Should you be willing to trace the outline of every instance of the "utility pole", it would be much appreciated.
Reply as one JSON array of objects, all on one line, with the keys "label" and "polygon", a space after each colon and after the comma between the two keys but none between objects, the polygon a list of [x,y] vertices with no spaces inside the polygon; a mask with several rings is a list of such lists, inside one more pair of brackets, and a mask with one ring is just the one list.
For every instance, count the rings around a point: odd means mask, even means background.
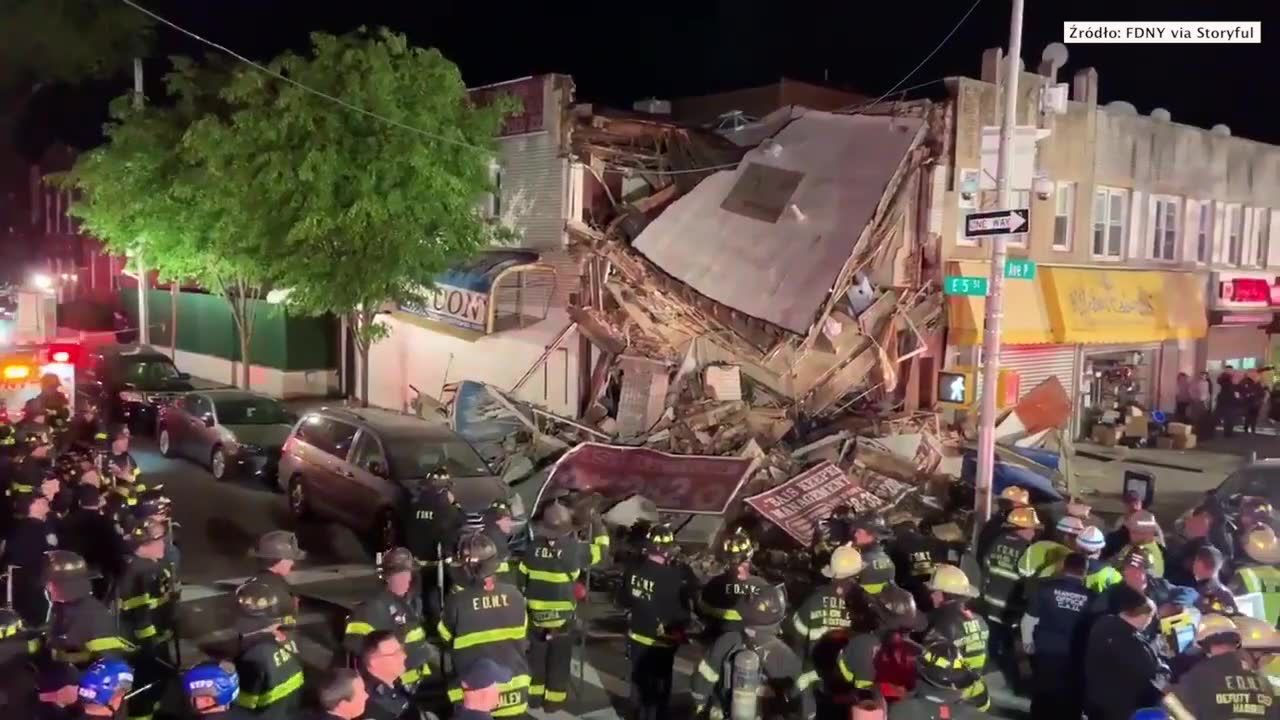
[{"label": "utility pole", "polygon": [[[995,444],[995,422],[1001,341],[1000,337],[1003,312],[1003,288],[1005,277],[1006,235],[988,237],[991,247],[989,295],[986,299],[982,365],[983,386],[980,411],[975,512],[980,522],[975,524],[975,533],[991,515]],[[1015,134],[1023,18],[1023,0],[1012,0],[1010,31],[1003,82],[1003,106],[997,162],[997,210],[1010,209],[1012,192],[1010,185],[1013,144]]]},{"label": "utility pole", "polygon": [[[142,344],[150,344],[150,319],[148,309],[148,275],[143,252],[140,246],[134,258],[137,267],[138,305],[138,342]],[[134,108],[140,111],[144,105],[143,66],[141,57],[135,57],[133,62],[134,86]]]}]

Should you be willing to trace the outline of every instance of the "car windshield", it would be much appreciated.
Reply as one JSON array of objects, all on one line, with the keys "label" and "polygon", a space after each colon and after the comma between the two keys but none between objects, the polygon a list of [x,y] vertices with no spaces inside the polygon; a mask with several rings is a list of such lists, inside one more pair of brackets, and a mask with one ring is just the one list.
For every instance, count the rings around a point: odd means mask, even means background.
[{"label": "car windshield", "polygon": [[174,364],[168,360],[156,359],[137,359],[133,360],[125,360],[122,366],[122,380],[141,388],[161,386],[168,382],[179,379],[179,372]]},{"label": "car windshield", "polygon": [[269,398],[228,398],[215,400],[217,419],[221,425],[252,425],[285,424],[289,422],[284,409],[278,402]]},{"label": "car windshield", "polygon": [[413,438],[392,438],[389,448],[394,471],[403,478],[418,478],[443,467],[454,478],[484,476],[492,474],[484,461],[472,447],[461,439]]},{"label": "car windshield", "polygon": [[1265,497],[1275,505],[1280,505],[1280,466],[1272,465],[1253,465],[1238,470],[1226,479],[1218,488],[1217,494],[1224,499],[1241,495]]}]

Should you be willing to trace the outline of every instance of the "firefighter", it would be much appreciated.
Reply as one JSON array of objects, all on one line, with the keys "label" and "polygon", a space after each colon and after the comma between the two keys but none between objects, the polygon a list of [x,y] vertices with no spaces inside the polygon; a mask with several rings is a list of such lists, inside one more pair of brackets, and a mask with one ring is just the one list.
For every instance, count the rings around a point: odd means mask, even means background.
[{"label": "firefighter", "polygon": [[1220,577],[1223,567],[1224,559],[1220,550],[1210,544],[1204,544],[1197,549],[1192,558],[1191,565],[1191,575],[1195,589],[1199,596],[1195,606],[1202,614],[1215,613],[1227,615],[1238,615],[1234,594],[1221,581]]},{"label": "firefighter", "polygon": [[815,529],[811,554],[814,572],[818,572],[825,566],[835,548],[850,542],[852,538],[850,524],[853,518],[853,511],[850,505],[840,504],[833,509],[828,517],[819,521]]},{"label": "firefighter", "polygon": [[672,529],[663,523],[651,527],[646,535],[644,547],[645,558],[624,578],[620,591],[620,604],[628,613],[627,655],[630,661],[630,684],[636,720],[655,720],[666,717],[670,702],[673,668],[677,648],[686,641],[690,619],[690,606],[694,591],[691,575],[675,561],[678,549]]},{"label": "firefighter", "polygon": [[917,686],[905,699],[889,707],[888,718],[892,720],[960,720],[988,717],[985,713],[975,708],[965,696],[971,694],[970,689],[979,679],[970,668],[954,644],[941,639],[935,639],[925,644],[917,659]]},{"label": "firefighter", "polygon": [[950,533],[957,527],[948,523],[933,524],[926,534],[914,518],[906,516],[891,521],[895,536],[886,549],[895,565],[896,573],[895,583],[913,594],[918,609],[923,611],[931,609],[927,585],[936,564],[951,562],[953,554],[957,561],[967,547],[962,537],[955,537]]},{"label": "firefighter", "polygon": [[531,647],[530,658],[532,681],[530,695],[533,706],[542,705],[548,713],[557,709],[567,700],[572,652],[576,635],[576,606],[588,595],[583,573],[600,562],[609,543],[609,537],[598,517],[591,518],[591,543],[584,543],[574,536],[575,527],[571,511],[560,502],[553,502],[543,513],[533,544],[518,568],[523,580],[532,628],[530,634]]},{"label": "firefighter", "polygon": [[293,594],[287,578],[294,569],[297,562],[306,558],[306,552],[301,549],[296,534],[283,530],[268,531],[259,538],[255,548],[250,551],[250,555],[257,560],[259,571],[249,582],[266,584],[283,605],[285,611],[281,616],[281,625],[290,631],[296,625],[299,601]]},{"label": "firefighter", "polygon": [[103,499],[99,489],[91,485],[80,485],[75,488],[76,506],[60,524],[59,539],[63,547],[81,555],[95,575],[100,576],[94,580],[94,595],[101,599],[106,598],[109,587],[120,574],[122,560],[127,554],[126,545],[113,520],[105,515]]},{"label": "firefighter", "polygon": [[110,437],[105,424],[99,415],[97,405],[91,402],[86,402],[81,406],[80,411],[72,419],[69,426],[67,435],[71,446],[87,449],[92,449],[105,446]]},{"label": "firefighter", "polygon": [[515,585],[517,572],[511,561],[509,541],[515,529],[514,517],[510,505],[504,500],[495,500],[483,513],[481,519],[481,530],[494,542],[499,560],[497,575],[504,582]]},{"label": "firefighter", "polygon": [[1056,575],[1067,557],[1075,551],[1079,535],[1084,531],[1085,527],[1081,519],[1068,515],[1060,519],[1055,526],[1057,538],[1045,538],[1032,543],[1024,553],[1018,564],[1018,574],[1024,578],[1044,578]]},{"label": "firefighter", "polygon": [[1237,594],[1258,592],[1262,595],[1266,614],[1266,620],[1274,626],[1280,619],[1280,571],[1276,566],[1280,561],[1280,543],[1274,530],[1267,526],[1257,526],[1244,536],[1242,555],[1252,562],[1237,567],[1229,583],[1231,590]]},{"label": "firefighter", "polygon": [[1002,490],[997,501],[997,507],[993,512],[991,517],[982,527],[979,533],[975,549],[975,555],[980,561],[987,556],[990,546],[1005,530],[1005,522],[1010,512],[1017,508],[1030,507],[1030,494],[1026,489],[1015,485],[1009,485]]},{"label": "firefighter", "polygon": [[55,662],[69,662],[82,669],[94,661],[108,655],[124,656],[133,652],[136,647],[119,633],[116,618],[105,606],[91,595],[91,575],[83,558],[74,553],[56,549],[45,554],[43,566],[47,592],[53,604],[45,645],[49,650],[49,658]]},{"label": "firefighter", "polygon": [[973,611],[967,604],[979,594],[959,567],[947,564],[939,564],[928,586],[934,608],[928,617],[927,638],[945,640],[954,645],[969,668],[979,679],[985,673],[990,635],[989,626],[980,614]]},{"label": "firefighter", "polygon": [[1188,711],[1192,717],[1204,720],[1262,717],[1276,718],[1280,712],[1280,706],[1273,707],[1276,699],[1269,681],[1259,672],[1241,649],[1242,639],[1240,630],[1232,620],[1217,614],[1208,614],[1201,617],[1194,640],[1202,648],[1204,657],[1182,677],[1165,698],[1166,707]]},{"label": "firefighter", "polygon": [[1266,498],[1258,496],[1246,496],[1240,500],[1238,513],[1239,521],[1237,535],[1242,541],[1242,546],[1249,532],[1259,527],[1272,527],[1273,508],[1270,502]]},{"label": "firefighter", "polygon": [[1148,637],[1149,629],[1156,614],[1156,604],[1126,583],[1112,588],[1116,612],[1103,615],[1091,624],[1084,657],[1085,686],[1084,703],[1089,720],[1128,720],[1137,709],[1158,706],[1169,671],[1157,655]]},{"label": "firefighter", "polygon": [[877,514],[855,517],[850,526],[852,542],[861,554],[863,568],[858,578],[858,583],[865,592],[874,596],[894,581],[896,571],[893,562],[882,546],[881,541],[893,536],[882,517]]},{"label": "firefighter", "polygon": [[233,664],[227,661],[206,661],[195,666],[183,673],[181,683],[187,707],[198,718],[212,720],[249,720],[253,716],[234,704],[240,690],[239,677]]},{"label": "firefighter", "polygon": [[278,594],[270,584],[251,580],[237,588],[235,595],[237,610],[236,628],[239,635],[239,652],[234,662],[242,687],[235,703],[256,717],[272,720],[292,720],[301,709],[304,679],[302,666],[292,643],[282,629],[284,616],[290,611],[289,599]]},{"label": "firefighter", "polygon": [[121,497],[126,505],[132,506],[137,504],[137,495],[147,488],[140,480],[141,471],[136,461],[129,451],[131,435],[127,426],[119,425],[112,431],[108,458],[106,458],[107,480],[111,485],[112,491]]},{"label": "firefighter", "polygon": [[366,637],[377,631],[392,632],[400,642],[407,656],[405,673],[400,678],[405,687],[412,691],[422,679],[431,675],[429,646],[427,640],[421,595],[414,591],[414,582],[417,571],[417,561],[407,548],[397,547],[381,556],[379,570],[383,586],[372,598],[356,606],[346,623],[343,641],[344,649],[354,657],[362,651]]},{"label": "firefighter", "polygon": [[922,648],[910,637],[925,630],[927,618],[919,612],[912,594],[901,588],[890,587],[876,597],[876,609],[879,621],[880,645],[873,658],[874,673],[877,689],[884,698],[895,701],[902,699],[916,687],[916,663]]},{"label": "firefighter", "polygon": [[[801,660],[806,674],[806,681],[813,684],[819,717],[847,717],[851,688],[856,686],[854,674],[841,660],[842,649],[851,641],[854,619],[849,596],[856,592],[852,604],[865,608],[861,625],[869,625],[869,609],[864,592],[857,584],[857,576],[863,569],[862,557],[857,549],[849,545],[842,545],[834,549],[821,573],[830,581],[815,589],[795,611],[786,629],[791,637],[791,646]],[[872,679],[860,664],[858,680],[867,681]]]},{"label": "firefighter", "polygon": [[[699,663],[691,682],[691,691],[696,705],[695,716],[707,715],[711,718],[746,717],[778,718],[787,717],[814,718],[816,711],[810,677],[803,673],[801,658],[779,638],[780,626],[785,617],[785,603],[780,591],[762,579],[752,578],[755,591],[743,594],[750,598],[741,606],[742,627],[727,632],[719,637]],[[756,705],[754,712],[738,706],[741,701]]]},{"label": "firefighter", "polygon": [[123,571],[115,589],[116,607],[124,636],[139,649],[132,657],[139,685],[151,687],[140,691],[128,700],[129,718],[148,718],[154,715],[166,685],[166,680],[173,665],[170,643],[176,639],[176,609],[171,589],[174,581],[170,569],[163,561],[165,534],[165,527],[154,520],[136,528],[131,535],[132,553],[125,561]]},{"label": "firefighter", "polygon": [[742,620],[738,607],[758,585],[752,581],[758,579],[751,572],[751,560],[755,550],[754,543],[744,529],[738,528],[723,539],[720,545],[720,554],[727,567],[725,571],[711,578],[699,592],[697,610],[706,627],[709,638],[713,639],[731,630],[740,629]]},{"label": "firefighter", "polygon": [[1083,710],[1079,700],[1083,687],[1079,664],[1073,659],[1081,656],[1090,603],[1095,595],[1086,585],[1087,558],[1074,552],[1062,562],[1062,575],[1041,582],[1030,596],[1027,610],[1022,621],[1021,628],[1024,647],[1032,659],[1032,716],[1068,720],[1078,720]]},{"label": "firefighter", "polygon": [[982,602],[990,633],[989,650],[992,659],[1011,684],[1019,679],[1015,651],[1015,633],[1025,606],[1024,588],[1019,570],[1021,559],[1042,526],[1035,510],[1029,506],[1012,510],[1006,519],[1006,532],[993,541],[983,562]]},{"label": "firefighter", "polygon": [[433,619],[438,619],[444,588],[442,563],[446,562],[448,550],[456,545],[465,523],[465,513],[456,501],[448,473],[441,470],[431,473],[415,491],[410,502],[406,504],[401,523],[406,546],[418,560],[422,569],[420,579],[428,616]]},{"label": "firefighter", "polygon": [[1125,519],[1123,526],[1108,537],[1108,548],[1119,548],[1118,552],[1108,554],[1104,552],[1104,558],[1109,557],[1122,563],[1127,555],[1134,549],[1142,549],[1150,558],[1150,573],[1155,577],[1164,577],[1164,552],[1159,540],[1162,536],[1162,531],[1154,515],[1149,510],[1136,510]]},{"label": "firefighter", "polygon": [[29,627],[36,627],[44,624],[49,608],[49,602],[46,596],[41,571],[45,554],[58,548],[58,538],[53,525],[48,519],[50,502],[41,494],[24,494],[15,498],[14,508],[19,517],[9,530],[3,551],[4,567],[12,567],[13,606]]},{"label": "firefighter", "polygon": [[463,699],[463,690],[457,678],[466,676],[471,665],[481,658],[489,658],[513,672],[511,680],[500,685],[499,707],[492,713],[494,717],[521,717],[528,711],[528,693],[531,682],[526,656],[529,649],[528,630],[529,618],[524,597],[516,587],[498,581],[495,576],[498,565],[495,547],[491,539],[480,533],[466,535],[460,542],[456,559],[462,587],[446,596],[438,631],[452,660],[453,675],[447,695],[455,705]]},{"label": "firefighter", "polygon": [[1122,575],[1114,566],[1101,560],[1101,555],[1105,548],[1105,538],[1100,528],[1093,526],[1085,528],[1076,539],[1076,546],[1079,552],[1085,556],[1087,560],[1085,579],[1086,586],[1093,592],[1100,593],[1112,586],[1122,582]]},{"label": "firefighter", "polygon": [[1242,638],[1242,649],[1252,662],[1253,666],[1259,670],[1271,685],[1273,692],[1280,696],[1280,631],[1263,621],[1247,616],[1233,617]]},{"label": "firefighter", "polygon": [[358,667],[368,696],[361,720],[418,720],[419,716],[413,702],[412,692],[398,680],[407,673],[407,652],[394,632],[378,630],[364,636],[362,649],[358,654]]},{"label": "firefighter", "polygon": [[86,668],[80,677],[78,691],[81,705],[80,716],[88,718],[115,718],[134,684],[133,669],[122,659],[113,657],[99,659]]},{"label": "firefighter", "polygon": [[34,656],[39,648],[38,640],[25,626],[21,618],[12,609],[0,608],[0,707],[5,707],[9,714],[5,717],[26,718],[34,711],[30,690],[36,678],[31,672]]}]

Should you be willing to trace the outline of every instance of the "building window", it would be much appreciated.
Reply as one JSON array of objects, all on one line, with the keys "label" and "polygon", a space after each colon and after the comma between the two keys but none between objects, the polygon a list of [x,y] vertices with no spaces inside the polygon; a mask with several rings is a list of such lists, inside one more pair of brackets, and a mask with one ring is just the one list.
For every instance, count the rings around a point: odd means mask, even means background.
[{"label": "building window", "polygon": [[966,220],[967,215],[977,210],[977,198],[979,190],[979,179],[980,171],[973,169],[959,169],[958,174],[959,179],[956,190],[957,205],[956,236],[956,242],[957,246],[974,247],[978,245],[976,239],[965,238]]},{"label": "building window", "polygon": [[1072,217],[1075,206],[1075,183],[1063,182],[1056,185],[1053,250],[1069,251],[1071,246],[1072,232],[1073,228]]},{"label": "building window", "polygon": [[1199,214],[1197,222],[1196,255],[1196,263],[1208,263],[1210,250],[1212,246],[1213,220],[1213,204],[1210,200],[1199,204]]},{"label": "building window", "polygon": [[1177,198],[1169,197],[1152,197],[1153,219],[1149,248],[1150,258],[1164,260],[1176,260],[1179,203]]},{"label": "building window", "polygon": [[485,209],[485,213],[488,218],[495,219],[500,218],[502,211],[502,185],[504,173],[500,165],[495,161],[490,164],[489,173],[489,178],[491,187],[491,191],[487,196],[487,201]]},{"label": "building window", "polygon": [[1243,238],[1244,215],[1242,205],[1228,205],[1226,209],[1227,255],[1227,263],[1234,266],[1240,266],[1243,261]]},{"label": "building window", "polygon": [[1258,208],[1257,217],[1254,225],[1256,229],[1255,256],[1255,265],[1265,268],[1268,264],[1269,254],[1271,210],[1267,208]]},{"label": "building window", "polygon": [[1095,193],[1093,212],[1093,243],[1092,252],[1095,257],[1114,259],[1121,259],[1126,227],[1128,191],[1122,189],[1098,188]]}]

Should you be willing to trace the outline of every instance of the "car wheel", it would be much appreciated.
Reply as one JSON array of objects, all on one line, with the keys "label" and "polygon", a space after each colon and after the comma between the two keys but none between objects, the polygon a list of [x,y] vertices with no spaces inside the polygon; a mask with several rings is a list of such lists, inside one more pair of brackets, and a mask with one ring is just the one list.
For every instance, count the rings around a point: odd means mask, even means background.
[{"label": "car wheel", "polygon": [[172,445],[172,439],[169,430],[163,426],[159,433],[158,440],[158,444],[161,455],[167,458],[175,457],[176,454]]},{"label": "car wheel", "polygon": [[210,460],[210,471],[215,480],[221,481],[227,479],[229,474],[228,459],[226,454],[221,446],[216,446],[212,452]]},{"label": "car wheel", "polygon": [[311,514],[311,510],[305,489],[302,477],[299,475],[294,475],[289,481],[287,493],[287,501],[290,512],[296,519],[307,519]]},{"label": "car wheel", "polygon": [[375,534],[374,543],[377,550],[384,551],[392,549],[400,544],[400,536],[399,525],[395,513],[388,509],[381,512],[374,530]]}]

